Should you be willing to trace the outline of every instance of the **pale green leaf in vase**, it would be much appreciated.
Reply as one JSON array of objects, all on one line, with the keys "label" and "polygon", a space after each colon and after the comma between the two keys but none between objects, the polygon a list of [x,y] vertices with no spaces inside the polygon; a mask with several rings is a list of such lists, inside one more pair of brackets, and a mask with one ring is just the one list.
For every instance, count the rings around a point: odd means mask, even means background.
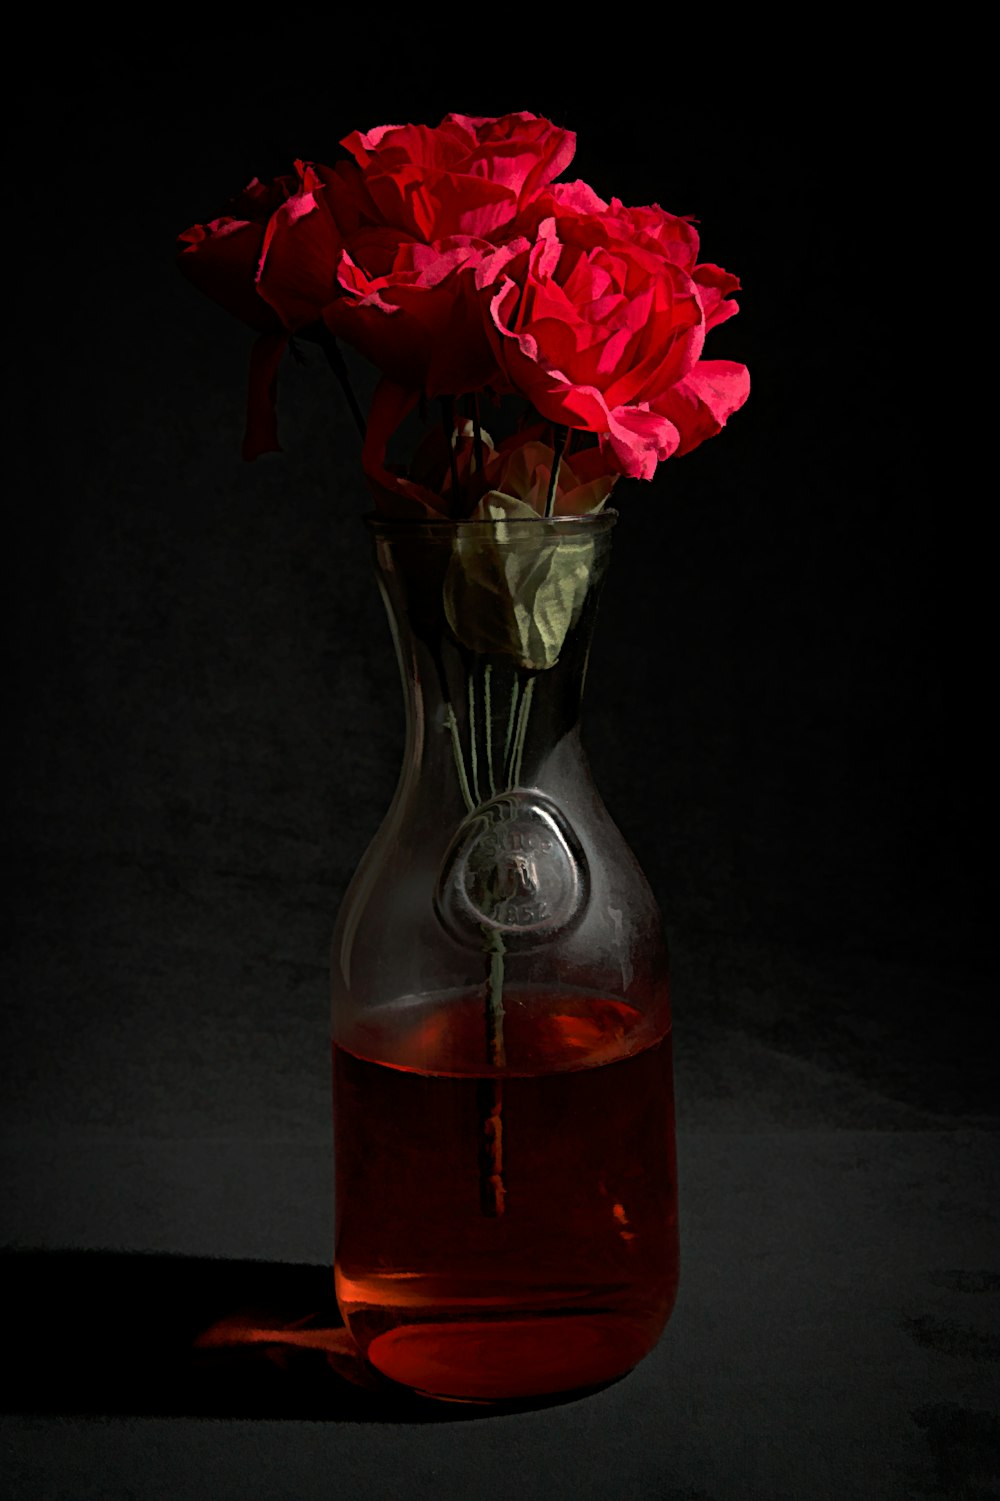
[{"label": "pale green leaf in vase", "polygon": [[[569,631],[578,620],[592,580],[595,547],[591,538],[565,534],[560,526],[541,519],[531,505],[495,491],[484,496],[469,519],[473,522],[494,521],[490,530],[477,525],[459,529],[444,583],[445,615],[454,634],[468,648],[479,653],[499,653],[513,657],[524,668],[543,671],[555,665]],[[509,521],[531,521],[531,527],[508,528]]]}]

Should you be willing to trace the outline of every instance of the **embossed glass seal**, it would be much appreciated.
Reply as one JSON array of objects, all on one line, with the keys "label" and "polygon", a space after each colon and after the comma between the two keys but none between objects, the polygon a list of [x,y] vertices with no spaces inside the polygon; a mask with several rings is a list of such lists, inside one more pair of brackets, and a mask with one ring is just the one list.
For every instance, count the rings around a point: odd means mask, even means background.
[{"label": "embossed glass seal", "polygon": [[462,941],[481,944],[484,929],[499,933],[505,941],[538,942],[570,927],[583,915],[589,894],[589,872],[583,849],[566,817],[551,799],[530,790],[512,789],[477,807],[460,825],[447,851],[435,894],[435,906],[442,921]]}]

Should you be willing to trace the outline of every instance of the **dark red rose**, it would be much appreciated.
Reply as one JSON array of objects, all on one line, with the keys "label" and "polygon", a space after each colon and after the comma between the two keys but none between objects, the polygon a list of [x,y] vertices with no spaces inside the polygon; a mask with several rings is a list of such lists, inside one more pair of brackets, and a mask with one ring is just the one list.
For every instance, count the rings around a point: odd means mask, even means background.
[{"label": "dark red rose", "polygon": [[195,225],[177,236],[178,267],[199,289],[251,327],[263,332],[276,332],[284,325],[272,308],[260,298],[256,285],[256,277],[266,230],[272,215],[298,188],[298,178],[284,176],[267,185],[255,179],[227,205],[228,213],[205,224]]},{"label": "dark red rose", "polygon": [[[325,182],[310,164],[296,162],[296,177],[282,176],[267,186],[255,180],[230,204],[230,213],[205,225],[196,225],[178,237],[178,264],[196,286],[261,334],[251,353],[247,421],[243,450],[246,459],[279,449],[275,411],[277,373],[290,335],[319,322],[324,307],[340,292],[335,274],[343,243]],[[340,174],[329,173],[347,191],[354,166],[347,163]]]},{"label": "dark red rose", "polygon": [[400,243],[399,231],[375,228],[355,235],[340,261],[340,297],[326,308],[324,318],[332,333],[348,341],[398,384],[423,390],[429,398],[478,390],[500,377],[485,327],[475,284],[475,271],[492,246],[468,236],[454,236],[429,245],[409,239]]},{"label": "dark red rose", "polygon": [[292,333],[318,321],[329,302],[338,295],[337,268],[344,241],[324,182],[312,165],[297,161],[298,187],[271,215],[264,234],[256,280],[258,294],[274,309],[285,327]]}]

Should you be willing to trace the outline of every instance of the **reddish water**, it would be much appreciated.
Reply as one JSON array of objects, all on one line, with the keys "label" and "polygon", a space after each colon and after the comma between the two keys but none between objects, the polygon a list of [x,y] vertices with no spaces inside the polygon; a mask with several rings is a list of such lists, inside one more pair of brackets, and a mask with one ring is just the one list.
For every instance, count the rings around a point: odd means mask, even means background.
[{"label": "reddish water", "polygon": [[[574,1390],[612,1379],[630,1369],[654,1346],[670,1314],[678,1284],[672,1073],[669,1035],[650,1038],[647,1024],[629,1006],[595,997],[505,997],[508,1070],[499,1082],[463,1068],[480,1052],[482,1032],[481,1001],[411,1003],[395,1011],[383,1034],[392,1062],[373,1062],[334,1046],[337,1229],[336,1286],[341,1311],[368,1360],[385,1375],[420,1392],[461,1400],[492,1401]],[[498,1104],[502,1139],[500,1213],[484,1191],[484,1126]],[[431,1073],[419,1063],[434,1051],[450,1070]]]}]

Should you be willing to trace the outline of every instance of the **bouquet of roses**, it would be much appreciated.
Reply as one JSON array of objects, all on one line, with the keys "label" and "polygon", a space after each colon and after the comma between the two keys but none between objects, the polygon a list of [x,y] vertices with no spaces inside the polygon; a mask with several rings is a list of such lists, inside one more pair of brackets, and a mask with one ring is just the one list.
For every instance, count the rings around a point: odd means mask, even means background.
[{"label": "bouquet of roses", "polygon": [[[338,375],[363,437],[362,466],[378,512],[403,519],[494,519],[587,514],[601,509],[620,475],[649,480],[660,463],[712,437],[749,396],[749,375],[741,363],[702,358],[706,332],[737,312],[738,279],[711,262],[698,262],[699,238],[691,218],[602,199],[583,181],[557,181],[574,156],[575,135],[540,117],[522,112],[492,119],[449,114],[438,127],[384,126],[342,140],[350,159],[332,166],[297,160],[294,175],[250,183],[219,218],[190,228],[179,237],[178,264],[191,280],[259,333],[251,353],[245,458],[279,449],[275,409],[278,370],[286,350],[301,354],[301,341],[318,344]],[[366,421],[353,394],[338,340],[347,341],[382,372]],[[387,445],[417,407],[428,421],[427,432],[406,466],[388,462]],[[515,429],[496,443],[482,423],[489,402],[493,429],[508,398],[520,398]]]},{"label": "bouquet of roses", "polygon": [[[180,235],[178,264],[194,283],[258,331],[251,355],[245,457],[278,449],[275,405],[278,369],[285,352],[318,345],[337,375],[363,438],[362,468],[382,518],[445,522],[406,579],[409,622],[432,655],[442,686],[441,730],[451,735],[457,779],[468,815],[451,848],[467,854],[495,820],[517,820],[523,755],[536,680],[556,666],[600,570],[591,526],[563,521],[600,512],[620,476],[650,480],[659,464],[715,435],[749,395],[749,373],[740,363],[702,358],[706,333],[736,312],[737,277],[699,258],[699,238],[692,219],[603,199],[583,181],[557,181],[573,159],[575,136],[544,119],[524,112],[493,119],[448,115],[438,127],[386,126],[343,139],[349,158],[332,166],[298,160],[293,175],[248,185],[223,216]],[[482,920],[490,1058],[502,1068],[504,956],[519,934]],[[493,1215],[503,1210],[499,1077],[482,1120],[484,1207]],[[382,372],[366,419],[354,396],[339,341],[347,341]],[[488,857],[473,883],[487,909],[501,911],[510,874]],[[425,418],[425,430],[406,464],[389,461],[389,444],[414,412]],[[445,911],[454,861],[448,856],[438,891]],[[451,695],[464,696],[466,751]],[[460,655],[449,676],[440,643],[446,640]],[[485,748],[485,777],[477,776],[479,745]]]}]

